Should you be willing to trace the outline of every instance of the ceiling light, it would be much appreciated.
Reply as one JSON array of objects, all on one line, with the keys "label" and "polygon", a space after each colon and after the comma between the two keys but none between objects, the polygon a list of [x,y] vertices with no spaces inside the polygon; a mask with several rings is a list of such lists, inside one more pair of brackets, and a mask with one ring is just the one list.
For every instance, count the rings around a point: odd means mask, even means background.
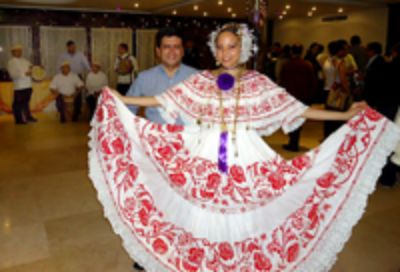
[{"label": "ceiling light", "polygon": [[200,8],[199,7],[198,5],[194,5],[193,9],[196,11]]},{"label": "ceiling light", "polygon": [[314,11],[318,10],[317,9],[316,5],[315,7],[314,5],[311,10]]},{"label": "ceiling light", "polygon": [[232,12],[232,8],[230,7],[228,7],[227,10],[228,13]]},{"label": "ceiling light", "polygon": [[342,13],[344,11],[343,8],[340,7],[338,10],[338,13]]},{"label": "ceiling light", "polygon": [[177,15],[177,10],[173,10],[172,13],[173,15]]},{"label": "ceiling light", "polygon": [[208,15],[207,11],[206,13],[205,11],[203,14],[204,17],[207,17]]},{"label": "ceiling light", "polygon": [[289,10],[290,8],[291,10],[291,4],[290,6],[289,4],[285,6],[285,9]]},{"label": "ceiling light", "polygon": [[284,15],[287,15],[287,13],[285,9],[284,11],[282,11],[283,16]]},{"label": "ceiling light", "polygon": [[219,4],[220,6],[223,5],[223,1],[221,0],[219,0],[218,2],[218,6]]},{"label": "ceiling light", "polygon": [[136,2],[134,5],[135,8],[138,8],[139,6],[139,2]]},{"label": "ceiling light", "polygon": [[281,20],[284,18],[281,14],[279,17],[280,21]]},{"label": "ceiling light", "polygon": [[310,10],[307,14],[310,18],[313,14]]},{"label": "ceiling light", "polygon": [[232,13],[232,18],[236,18],[237,17],[236,13]]}]

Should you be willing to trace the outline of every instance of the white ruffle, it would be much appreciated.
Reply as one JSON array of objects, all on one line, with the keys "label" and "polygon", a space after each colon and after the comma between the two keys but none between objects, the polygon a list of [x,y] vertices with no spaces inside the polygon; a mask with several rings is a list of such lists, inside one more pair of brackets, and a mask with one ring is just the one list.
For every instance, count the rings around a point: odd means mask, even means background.
[{"label": "white ruffle", "polygon": [[[379,140],[373,148],[369,158],[361,171],[358,179],[364,182],[357,182],[355,188],[339,214],[325,234],[321,236],[321,240],[317,244],[311,255],[298,267],[289,271],[302,271],[307,272],[328,271],[334,263],[336,259],[336,255],[341,251],[344,245],[349,238],[353,227],[359,220],[365,209],[368,196],[372,193],[375,188],[376,181],[386,161],[386,158],[394,148],[398,142],[400,137],[399,129],[389,122]],[[111,224],[115,233],[121,236],[124,246],[130,257],[142,264],[145,264],[147,271],[163,271],[168,270],[152,254],[148,252],[125,225],[108,193],[108,188],[102,172],[101,166],[96,153],[96,136],[93,128],[89,134],[90,139],[89,144],[90,149],[89,156],[89,175],[98,192],[98,199],[103,204],[105,217],[107,217]],[[322,149],[330,145],[334,140],[331,136],[321,147]],[[121,113],[126,112],[120,101],[116,101]],[[95,117],[92,121],[92,127],[96,127],[96,122]]]},{"label": "white ruffle", "polygon": [[315,250],[319,254],[313,254],[298,267],[295,271],[301,272],[320,271],[329,271],[335,263],[337,259],[337,254],[342,251],[346,242],[348,241],[352,233],[352,229],[358,222],[361,218],[366,208],[369,195],[375,191],[376,183],[387,161],[387,158],[399,142],[400,138],[400,130],[393,124],[388,122],[386,129],[381,138],[378,142],[365,166],[361,171],[359,178],[362,182],[357,182],[357,188],[354,188],[353,193],[343,207],[341,211],[333,223],[316,247]]}]

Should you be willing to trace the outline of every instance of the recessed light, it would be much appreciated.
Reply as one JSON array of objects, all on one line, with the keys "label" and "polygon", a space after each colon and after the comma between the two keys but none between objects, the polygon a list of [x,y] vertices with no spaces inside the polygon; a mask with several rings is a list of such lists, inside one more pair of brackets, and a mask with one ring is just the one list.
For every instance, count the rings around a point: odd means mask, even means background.
[{"label": "recessed light", "polygon": [[228,7],[227,10],[228,13],[232,12],[232,8],[230,7]]},{"label": "recessed light", "polygon": [[134,5],[135,8],[138,8],[139,7],[139,3],[137,1]]},{"label": "recessed light", "polygon": [[208,15],[207,11],[206,13],[205,11],[203,14],[204,17],[207,17]]},{"label": "recessed light", "polygon": [[236,13],[232,13],[232,18],[236,18],[237,17]]},{"label": "recessed light", "polygon": [[318,10],[317,9],[316,5],[315,7],[314,5],[311,10],[314,11]]},{"label": "recessed light", "polygon": [[173,10],[172,13],[173,15],[177,15],[177,10]]},{"label": "recessed light", "polygon": [[219,4],[220,6],[223,5],[223,1],[221,0],[219,0],[218,2],[218,6]]},{"label": "recessed light", "polygon": [[291,4],[290,6],[289,4],[285,6],[285,9],[289,10],[290,8],[291,10]]},{"label": "recessed light", "polygon": [[343,8],[339,8],[338,11],[338,13],[342,13],[344,11]]},{"label": "recessed light", "polygon": [[194,5],[193,9],[196,11],[200,8],[199,7],[198,5]]},{"label": "recessed light", "polygon": [[313,14],[310,10],[307,14],[310,18]]},{"label": "recessed light", "polygon": [[284,15],[287,15],[287,13],[285,9],[284,11],[282,11],[283,16]]},{"label": "recessed light", "polygon": [[281,14],[279,17],[280,21],[281,20],[284,18]]}]

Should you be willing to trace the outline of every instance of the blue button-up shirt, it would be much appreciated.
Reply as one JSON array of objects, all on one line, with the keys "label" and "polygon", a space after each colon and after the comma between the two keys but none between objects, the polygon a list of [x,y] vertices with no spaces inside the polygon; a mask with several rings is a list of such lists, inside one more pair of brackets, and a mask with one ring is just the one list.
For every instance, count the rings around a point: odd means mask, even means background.
[{"label": "blue button-up shirt", "polygon": [[[197,73],[197,70],[187,65],[181,64],[180,66],[172,77],[169,77],[161,65],[156,66],[140,73],[137,78],[130,87],[126,95],[129,96],[153,96],[158,95],[164,92],[171,87],[172,87],[183,81],[193,74]],[[164,124],[165,120],[161,116],[158,107],[147,107],[145,113],[147,119],[154,122]],[[136,114],[138,107],[134,106],[129,106],[131,111]]]},{"label": "blue button-up shirt", "polygon": [[60,57],[58,61],[58,64],[57,69],[60,68],[63,62],[67,61],[70,63],[70,67],[72,72],[78,75],[81,75],[91,70],[90,64],[89,63],[86,57],[83,53],[79,52],[76,52],[76,53],[72,55],[67,52],[64,52]]}]

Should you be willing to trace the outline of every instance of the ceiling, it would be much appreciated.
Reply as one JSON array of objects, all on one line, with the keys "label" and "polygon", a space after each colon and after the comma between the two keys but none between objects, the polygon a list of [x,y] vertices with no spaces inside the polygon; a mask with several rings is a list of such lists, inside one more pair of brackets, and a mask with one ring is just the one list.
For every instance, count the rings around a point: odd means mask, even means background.
[{"label": "ceiling", "polygon": [[[105,0],[101,1],[97,0],[0,0],[0,6],[7,7],[11,6],[16,7],[39,8],[62,9],[71,9],[101,11],[106,11],[125,12],[147,14],[157,14],[178,16],[209,17],[231,17],[244,18],[248,16],[250,6],[254,5],[249,3],[257,0],[125,0],[113,1]],[[289,17],[306,17],[313,7],[316,9],[312,12],[312,16],[337,14],[342,7],[342,13],[346,13],[362,9],[380,7],[389,2],[400,2],[396,0],[389,1],[381,0],[269,0],[268,13],[269,18],[277,19],[282,15],[282,19]],[[286,15],[282,14],[286,12]]]}]

